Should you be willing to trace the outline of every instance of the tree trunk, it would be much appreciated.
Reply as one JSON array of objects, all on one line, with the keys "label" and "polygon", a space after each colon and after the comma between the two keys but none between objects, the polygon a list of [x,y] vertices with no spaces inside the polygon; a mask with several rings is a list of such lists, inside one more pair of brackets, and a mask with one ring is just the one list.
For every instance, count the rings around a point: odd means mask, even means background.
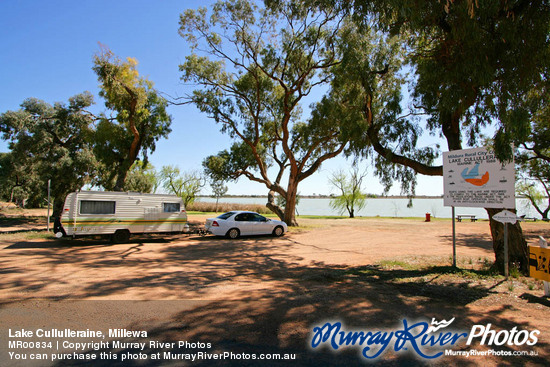
[{"label": "tree trunk", "polygon": [[68,195],[65,195],[65,197],[59,198],[55,198],[53,201],[52,213],[52,217],[56,218],[61,216],[63,210],[65,198]]},{"label": "tree trunk", "polygon": [[116,182],[113,191],[124,191],[124,187],[127,175],[132,166],[136,160],[139,152],[139,144],[136,148],[133,142],[127,158],[123,161],[118,170]]},{"label": "tree trunk", "polygon": [[[508,224],[508,237],[509,259],[509,268],[516,267],[524,274],[528,274],[528,251],[527,244],[523,235],[519,220],[514,224]],[[494,265],[500,273],[504,273],[504,225],[492,219],[494,215],[502,211],[501,209],[486,208],[489,215],[491,232],[493,241],[493,247],[495,254],[495,263]],[[508,209],[515,213],[515,209]]]},{"label": "tree trunk", "polygon": [[289,226],[298,226],[295,216],[298,185],[298,181],[294,178],[290,176],[287,191],[286,200],[284,214],[284,222]]},{"label": "tree trunk", "polygon": [[123,191],[125,182],[129,168],[126,168],[126,164],[124,162],[120,167],[118,171],[115,185],[113,189],[113,191]]},{"label": "tree trunk", "polygon": [[277,205],[275,203],[275,191],[271,190],[270,190],[268,194],[268,202],[266,203],[266,207],[276,214],[280,219],[284,221],[284,213],[282,209]]}]

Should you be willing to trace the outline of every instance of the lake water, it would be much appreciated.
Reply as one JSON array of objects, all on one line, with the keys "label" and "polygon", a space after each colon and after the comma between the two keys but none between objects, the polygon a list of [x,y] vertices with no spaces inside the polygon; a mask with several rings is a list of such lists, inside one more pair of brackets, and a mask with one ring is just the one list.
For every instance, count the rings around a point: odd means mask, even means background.
[{"label": "lake water", "polygon": [[[361,210],[356,212],[356,216],[362,216],[373,217],[377,216],[386,217],[425,217],[425,213],[430,213],[432,217],[447,218],[452,218],[452,208],[443,206],[443,198],[420,198],[412,199],[412,207],[408,208],[409,199],[387,197],[389,198],[369,198],[365,207]],[[330,198],[301,198],[297,207],[298,215],[347,215],[347,213],[341,214],[330,207]],[[267,198],[257,197],[230,197],[226,198],[220,198],[220,202],[246,204],[258,204],[265,205]],[[519,215],[523,215],[540,218],[537,212],[529,205],[527,199],[516,199],[516,207]],[[457,215],[462,214],[467,214],[474,215],[478,218],[483,219],[489,218],[484,208],[472,208],[456,207],[455,211]],[[205,197],[200,197],[197,201],[208,202],[215,202],[215,198]]]}]

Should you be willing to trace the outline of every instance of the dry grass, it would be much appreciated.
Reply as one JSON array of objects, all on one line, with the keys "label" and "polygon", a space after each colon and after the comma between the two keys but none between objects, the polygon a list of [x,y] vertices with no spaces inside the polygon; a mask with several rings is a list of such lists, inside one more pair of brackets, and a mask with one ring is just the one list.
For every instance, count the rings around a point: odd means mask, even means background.
[{"label": "dry grass", "polygon": [[185,207],[187,211],[212,212],[227,212],[233,210],[244,210],[253,211],[262,214],[273,214],[268,208],[263,205],[259,204],[248,204],[226,203],[218,203],[217,208],[216,207],[216,203],[204,202],[196,202]]}]

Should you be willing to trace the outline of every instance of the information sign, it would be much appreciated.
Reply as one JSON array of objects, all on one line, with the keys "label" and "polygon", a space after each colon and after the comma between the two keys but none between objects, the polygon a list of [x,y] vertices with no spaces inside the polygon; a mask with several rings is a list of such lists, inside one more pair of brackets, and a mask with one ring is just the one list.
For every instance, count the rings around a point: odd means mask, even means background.
[{"label": "information sign", "polygon": [[505,164],[498,161],[493,153],[484,148],[469,149],[446,152],[443,155],[444,191],[444,205],[458,207],[508,208],[515,208],[515,180],[514,163],[510,162]]}]

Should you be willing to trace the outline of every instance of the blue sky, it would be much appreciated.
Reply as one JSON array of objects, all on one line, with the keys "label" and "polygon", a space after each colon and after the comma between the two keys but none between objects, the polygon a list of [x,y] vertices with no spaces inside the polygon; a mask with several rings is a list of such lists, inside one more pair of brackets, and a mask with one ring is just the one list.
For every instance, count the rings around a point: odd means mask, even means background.
[{"label": "blue sky", "polygon": [[[104,111],[103,102],[98,96],[97,79],[92,70],[92,56],[99,51],[99,43],[107,46],[120,58],[133,57],[137,59],[139,73],[155,83],[157,89],[173,96],[185,94],[189,87],[181,83],[178,67],[189,53],[187,43],[177,34],[179,15],[186,9],[206,5],[212,1],[178,1],[172,0],[150,1],[141,0],[83,1],[71,1],[5,0],[0,2],[0,83],[0,113],[10,110],[16,110],[25,98],[35,97],[50,103],[67,101],[70,96],[89,90],[96,98],[95,112]],[[207,156],[229,147],[230,140],[220,132],[215,122],[199,112],[194,106],[170,106],[169,111],[173,118],[172,131],[169,138],[158,142],[156,151],[150,157],[152,163],[158,170],[164,165],[177,165],[182,170],[201,169],[201,162]],[[301,183],[299,189],[301,194],[329,194],[331,189],[328,183],[328,176],[337,169],[351,167],[351,162],[340,157],[325,163],[319,172]],[[419,177],[417,195],[440,195],[443,191],[442,177]],[[229,186],[229,194],[267,194],[267,189],[263,185],[243,179]],[[364,187],[365,192],[382,194],[382,187],[371,174]],[[424,138],[421,143],[428,145],[435,143],[434,138]],[[8,151],[6,143],[0,140],[0,152]],[[389,193],[399,195],[399,183]],[[203,193],[211,193],[208,186]]]}]

